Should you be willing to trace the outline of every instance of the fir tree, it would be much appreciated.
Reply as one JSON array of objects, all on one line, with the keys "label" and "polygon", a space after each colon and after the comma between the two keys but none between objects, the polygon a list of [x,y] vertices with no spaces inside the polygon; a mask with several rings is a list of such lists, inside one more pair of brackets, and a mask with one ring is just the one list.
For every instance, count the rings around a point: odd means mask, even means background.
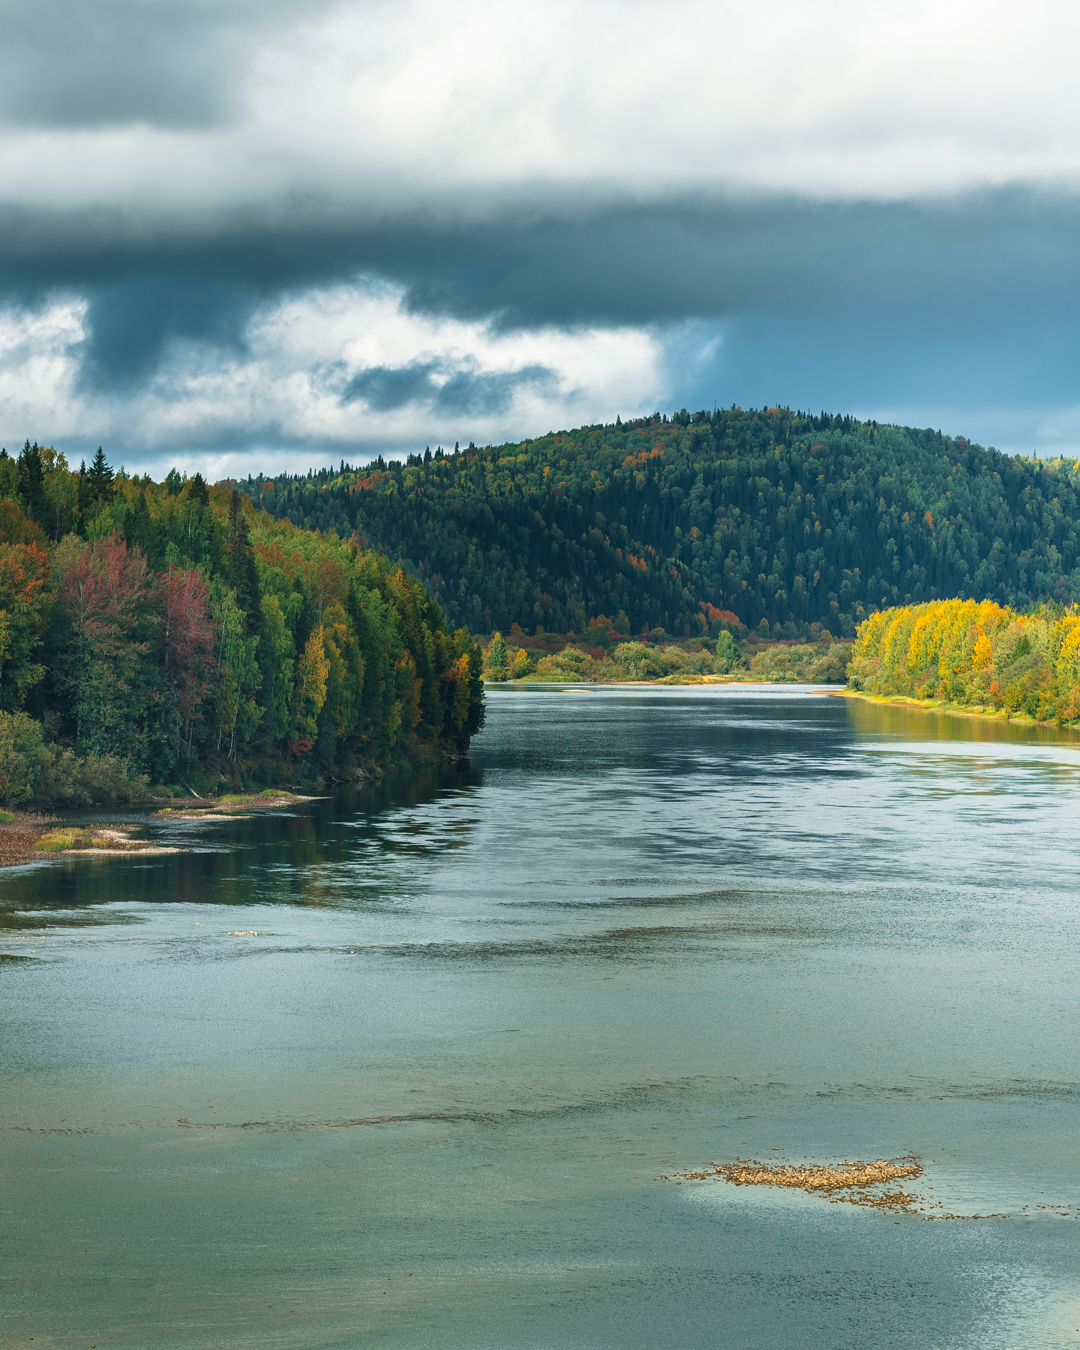
[{"label": "fir tree", "polygon": [[239,492],[234,487],[229,500],[229,534],[227,578],[236,593],[238,605],[246,612],[248,629],[257,628],[261,609],[261,598],[258,574]]},{"label": "fir tree", "polygon": [[104,454],[103,449],[99,446],[87,476],[92,498],[97,502],[106,503],[112,498],[114,490],[114,471],[108,463]]}]

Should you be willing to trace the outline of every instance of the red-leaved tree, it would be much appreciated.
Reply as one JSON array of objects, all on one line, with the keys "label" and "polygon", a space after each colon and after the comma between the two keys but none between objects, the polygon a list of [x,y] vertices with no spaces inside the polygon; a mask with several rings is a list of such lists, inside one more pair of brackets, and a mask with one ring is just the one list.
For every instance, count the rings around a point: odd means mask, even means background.
[{"label": "red-leaved tree", "polygon": [[211,686],[210,673],[212,662],[213,634],[209,611],[209,592],[207,584],[196,570],[171,569],[159,578],[161,623],[159,638],[164,691],[165,712],[178,726],[180,752],[190,753],[192,735],[202,702]]},{"label": "red-leaved tree", "polygon": [[84,549],[65,573],[61,584],[61,599],[71,624],[72,641],[65,655],[67,683],[74,698],[77,743],[89,750],[129,757],[143,730],[147,703],[152,696],[152,684],[145,665],[155,620],[154,587],[141,551],[129,548],[116,532],[110,538],[96,541]]}]

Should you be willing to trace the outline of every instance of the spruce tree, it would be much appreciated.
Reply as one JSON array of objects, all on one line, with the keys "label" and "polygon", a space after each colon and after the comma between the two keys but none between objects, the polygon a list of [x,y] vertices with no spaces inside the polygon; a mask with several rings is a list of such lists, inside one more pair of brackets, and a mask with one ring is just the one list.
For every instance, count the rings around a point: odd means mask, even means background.
[{"label": "spruce tree", "polygon": [[87,476],[92,497],[97,501],[104,503],[112,499],[114,489],[114,472],[105,457],[102,447],[99,446]]},{"label": "spruce tree", "polygon": [[37,523],[41,523],[45,513],[46,504],[40,448],[27,440],[18,460],[19,480],[19,492],[27,516]]},{"label": "spruce tree", "polygon": [[227,572],[228,583],[235,589],[238,605],[245,611],[247,631],[257,631],[259,626],[261,598],[258,574],[239,492],[234,488],[230,496],[229,513],[229,548]]}]

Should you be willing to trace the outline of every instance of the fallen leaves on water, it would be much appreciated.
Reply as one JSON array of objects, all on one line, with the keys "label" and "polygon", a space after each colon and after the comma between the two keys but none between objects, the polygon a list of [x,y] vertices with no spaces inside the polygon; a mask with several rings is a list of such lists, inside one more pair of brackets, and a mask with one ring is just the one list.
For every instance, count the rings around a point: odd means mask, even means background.
[{"label": "fallen leaves on water", "polygon": [[918,1158],[910,1156],[899,1159],[845,1162],[828,1165],[797,1165],[763,1162],[757,1159],[738,1159],[731,1163],[714,1165],[698,1171],[689,1170],[659,1179],[680,1184],[685,1181],[721,1180],[737,1186],[770,1186],[802,1190],[812,1194],[825,1194],[830,1200],[895,1212],[913,1213],[925,1205],[925,1199],[901,1188],[883,1189],[891,1183],[911,1181],[921,1176],[924,1169]]}]

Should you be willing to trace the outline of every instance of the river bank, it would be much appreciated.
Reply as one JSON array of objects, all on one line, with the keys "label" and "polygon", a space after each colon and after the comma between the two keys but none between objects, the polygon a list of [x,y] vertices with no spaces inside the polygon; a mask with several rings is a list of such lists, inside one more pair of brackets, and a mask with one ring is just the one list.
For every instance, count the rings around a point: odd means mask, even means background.
[{"label": "river bank", "polygon": [[875,704],[946,713],[950,715],[976,720],[1048,728],[1067,728],[1080,731],[1080,719],[1064,722],[1054,719],[1040,720],[1027,714],[989,707],[984,705],[962,705],[939,699],[918,699],[903,695],[874,695],[858,690],[845,688],[833,692],[833,696],[853,699]]},{"label": "river bank", "polygon": [[551,643],[545,655],[537,655],[535,647],[515,646],[496,632],[484,648],[484,678],[495,683],[552,682],[689,684],[747,682],[751,683],[844,684],[853,643],[834,639],[825,631],[814,643],[783,639],[769,640],[750,634],[738,639],[725,630],[714,640],[698,637],[671,642],[664,634],[594,645],[578,640],[551,642],[553,635],[545,634],[542,639],[519,635],[516,640],[523,643]]},{"label": "river bank", "polygon": [[[145,857],[179,853],[187,850],[134,836],[143,828],[141,823],[87,822],[66,826],[59,816],[38,813],[0,812],[0,869],[19,866],[49,858],[140,856]],[[274,790],[258,794],[232,794],[218,798],[195,798],[180,808],[165,807],[154,812],[153,816],[177,820],[245,817],[305,804],[322,798]]]},{"label": "river bank", "polygon": [[782,687],[835,683],[798,678],[794,676],[783,678],[757,678],[750,674],[744,672],[730,675],[699,675],[686,673],[652,678],[612,677],[578,678],[536,675],[526,676],[516,680],[485,680],[485,688],[498,689],[523,689],[539,685],[586,684],[609,687],[622,686],[638,686],[661,687],[713,685],[737,685],[751,687],[769,686]]}]

